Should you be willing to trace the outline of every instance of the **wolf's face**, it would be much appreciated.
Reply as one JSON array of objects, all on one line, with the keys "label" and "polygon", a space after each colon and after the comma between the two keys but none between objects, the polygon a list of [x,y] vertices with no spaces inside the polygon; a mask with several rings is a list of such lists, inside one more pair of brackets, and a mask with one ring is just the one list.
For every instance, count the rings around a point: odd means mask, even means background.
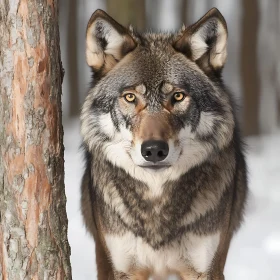
[{"label": "wolf's face", "polygon": [[96,153],[103,153],[104,157],[113,164],[125,169],[131,175],[143,181],[149,180],[150,174],[159,178],[174,179],[209,158],[212,153],[220,151],[231,141],[234,125],[233,115],[229,99],[223,88],[220,77],[220,73],[226,58],[226,44],[227,34],[224,20],[217,10],[212,10],[195,24],[175,34],[147,34],[139,35],[121,26],[103,12],[99,11],[95,12],[88,24],[87,39],[87,61],[94,71],[96,79],[94,87],[90,90],[82,111],[82,135],[89,151]]}]

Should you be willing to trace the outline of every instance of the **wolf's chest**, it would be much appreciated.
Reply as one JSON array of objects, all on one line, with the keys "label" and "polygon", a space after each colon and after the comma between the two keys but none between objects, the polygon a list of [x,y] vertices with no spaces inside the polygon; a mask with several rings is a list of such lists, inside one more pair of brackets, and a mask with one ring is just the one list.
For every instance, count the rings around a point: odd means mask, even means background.
[{"label": "wolf's chest", "polygon": [[179,240],[177,240],[157,250],[155,250],[139,237],[137,237],[132,233],[127,233],[121,236],[115,235],[106,235],[105,238],[107,247],[110,253],[111,259],[115,269],[124,273],[128,273],[136,269],[144,269],[152,274],[162,276],[174,273],[179,273],[185,269],[191,267],[198,273],[203,273],[207,271],[211,264],[218,247],[220,238],[220,234],[218,233],[212,235],[202,236],[195,235],[190,233]]}]

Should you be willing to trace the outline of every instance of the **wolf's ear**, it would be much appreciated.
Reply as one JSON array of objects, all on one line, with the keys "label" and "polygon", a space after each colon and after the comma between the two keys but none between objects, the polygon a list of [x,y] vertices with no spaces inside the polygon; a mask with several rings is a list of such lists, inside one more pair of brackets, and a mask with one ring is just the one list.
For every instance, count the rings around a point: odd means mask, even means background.
[{"label": "wolf's ear", "polygon": [[179,38],[175,41],[174,46],[175,49],[185,54],[189,58],[194,61],[206,72],[213,70],[218,71],[222,69],[225,63],[227,55],[227,37],[228,35],[226,22],[219,10],[215,8],[213,8],[207,13],[198,21],[194,24],[188,27]]},{"label": "wolf's ear", "polygon": [[86,39],[86,58],[88,65],[92,67],[94,71],[98,71],[102,68],[103,71],[107,72],[114,67],[115,64],[124,57],[127,53],[131,51],[136,47],[136,43],[130,35],[128,30],[124,27],[111,18],[108,14],[101,10],[96,10],[92,15],[89,21],[87,26]]}]

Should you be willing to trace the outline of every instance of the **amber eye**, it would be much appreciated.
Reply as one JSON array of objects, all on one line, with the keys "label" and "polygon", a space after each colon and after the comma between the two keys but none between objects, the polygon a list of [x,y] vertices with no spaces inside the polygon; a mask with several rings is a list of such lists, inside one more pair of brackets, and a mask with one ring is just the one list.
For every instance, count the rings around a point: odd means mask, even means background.
[{"label": "amber eye", "polygon": [[131,103],[135,101],[136,97],[133,93],[128,93],[124,95],[124,97],[126,101]]},{"label": "amber eye", "polygon": [[174,100],[180,102],[178,101],[182,101],[185,97],[185,94],[182,92],[175,92],[173,95]]}]

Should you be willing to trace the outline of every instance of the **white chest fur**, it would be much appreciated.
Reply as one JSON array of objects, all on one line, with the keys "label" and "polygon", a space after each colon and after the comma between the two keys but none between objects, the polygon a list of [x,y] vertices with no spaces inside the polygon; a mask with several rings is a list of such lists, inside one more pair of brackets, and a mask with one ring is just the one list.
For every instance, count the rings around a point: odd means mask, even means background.
[{"label": "white chest fur", "polygon": [[154,275],[163,276],[167,275],[173,272],[178,272],[190,266],[198,273],[203,273],[207,271],[212,261],[220,240],[220,233],[204,236],[189,234],[182,238],[180,242],[175,242],[158,250],[155,250],[139,237],[135,237],[132,233],[127,233],[123,236],[109,235],[105,236],[107,247],[110,253],[113,264],[116,270],[121,272],[128,273],[134,264],[137,268],[142,268],[151,271]]}]

